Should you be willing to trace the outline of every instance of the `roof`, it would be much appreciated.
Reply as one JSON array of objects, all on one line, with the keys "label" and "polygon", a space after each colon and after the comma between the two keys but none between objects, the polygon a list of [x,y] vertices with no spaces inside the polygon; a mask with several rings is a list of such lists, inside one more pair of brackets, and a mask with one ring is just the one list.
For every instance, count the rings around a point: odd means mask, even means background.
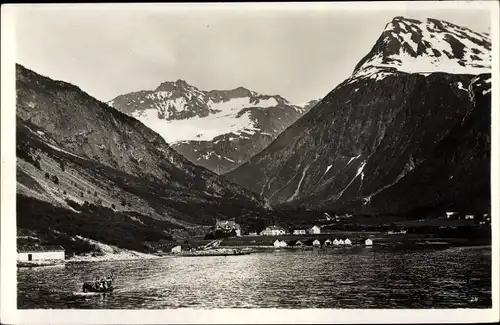
[{"label": "roof", "polygon": [[265,229],[267,230],[284,230],[284,228],[277,226],[270,226]]},{"label": "roof", "polygon": [[48,245],[44,246],[30,245],[23,245],[17,247],[17,252],[40,252],[59,251],[65,251],[65,250],[62,246],[58,245]]},{"label": "roof", "polygon": [[217,220],[216,223],[217,226],[226,226],[233,227],[237,229],[240,229],[240,225],[234,221],[232,220]]}]

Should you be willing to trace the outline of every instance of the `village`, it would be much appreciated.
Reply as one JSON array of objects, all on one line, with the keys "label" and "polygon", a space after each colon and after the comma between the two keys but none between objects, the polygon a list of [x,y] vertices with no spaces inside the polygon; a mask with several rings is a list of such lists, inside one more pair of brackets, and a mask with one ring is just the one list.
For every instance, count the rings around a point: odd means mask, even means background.
[{"label": "village", "polygon": [[[438,244],[461,245],[474,244],[474,239],[464,237],[463,233],[470,233],[470,229],[490,229],[491,217],[487,214],[482,214],[447,212],[440,218],[423,220],[409,220],[391,227],[368,230],[364,229],[334,230],[324,225],[313,224],[307,227],[295,227],[287,229],[278,225],[270,225],[258,232],[252,231],[244,233],[242,226],[233,219],[229,220],[223,220],[215,219],[215,224],[204,237],[195,237],[179,241],[144,242],[145,252],[134,254],[125,254],[123,258],[138,256],[144,253],[157,256],[197,256],[244,255],[264,249],[303,249],[334,248],[386,246],[390,246],[406,244]],[[18,245],[17,252],[17,259],[19,267],[56,265],[64,264],[67,259],[64,247],[59,245]],[[328,220],[339,221],[339,216],[331,217],[326,213]],[[343,218],[353,218],[351,214]]]}]

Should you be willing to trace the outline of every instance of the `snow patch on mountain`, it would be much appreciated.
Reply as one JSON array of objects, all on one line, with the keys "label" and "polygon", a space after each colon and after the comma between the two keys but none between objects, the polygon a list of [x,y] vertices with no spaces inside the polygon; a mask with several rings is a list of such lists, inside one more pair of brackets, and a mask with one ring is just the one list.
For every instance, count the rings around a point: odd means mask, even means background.
[{"label": "snow patch on mountain", "polygon": [[475,74],[488,73],[491,68],[491,40],[488,34],[474,32],[466,28],[442,21],[428,19],[423,22],[416,20],[397,17],[387,25],[380,39],[370,53],[362,60],[362,64],[357,67],[351,79],[368,78],[378,80],[383,79],[393,71],[427,74],[437,72],[441,72],[453,74]]}]

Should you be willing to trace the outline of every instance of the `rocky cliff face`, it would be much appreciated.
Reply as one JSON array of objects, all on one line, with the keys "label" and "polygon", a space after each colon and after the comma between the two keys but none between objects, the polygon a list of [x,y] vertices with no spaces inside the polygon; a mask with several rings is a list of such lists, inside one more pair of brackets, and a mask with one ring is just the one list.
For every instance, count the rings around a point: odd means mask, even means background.
[{"label": "rocky cliff face", "polygon": [[[351,77],[339,85],[304,116],[287,129],[269,146],[246,163],[224,176],[269,199],[273,204],[308,207],[312,209],[333,208],[366,213],[404,213],[420,209],[458,206],[468,197],[479,196],[482,203],[489,202],[489,147],[490,40],[488,35],[475,32],[446,22],[430,19],[424,22],[397,17],[387,26],[371,51],[357,65]],[[474,208],[489,208],[471,203]]]},{"label": "rocky cliff face", "polygon": [[293,105],[279,95],[262,95],[242,87],[231,90],[222,90],[202,91],[180,79],[175,82],[165,82],[152,91],[141,91],[119,96],[108,103],[115,108],[139,120],[163,137],[173,148],[195,164],[203,166],[217,173],[226,172],[245,162],[268,145],[280,133],[318,102],[313,101],[301,106]]},{"label": "rocky cliff face", "polygon": [[[223,219],[233,217],[241,218],[263,208],[264,203],[246,189],[222,179],[215,173],[193,164],[169,147],[161,137],[138,121],[95,99],[71,84],[41,76],[17,64],[16,70],[17,78],[17,154],[18,194],[66,210],[69,214],[81,211],[81,205],[112,209],[106,214],[121,213],[126,215],[116,226],[131,223],[146,224],[146,218],[166,221],[162,226],[193,231],[204,225],[212,225],[216,217]],[[32,215],[31,222],[38,217],[36,208],[28,210]],[[48,221],[49,227],[57,229],[59,223]]]}]

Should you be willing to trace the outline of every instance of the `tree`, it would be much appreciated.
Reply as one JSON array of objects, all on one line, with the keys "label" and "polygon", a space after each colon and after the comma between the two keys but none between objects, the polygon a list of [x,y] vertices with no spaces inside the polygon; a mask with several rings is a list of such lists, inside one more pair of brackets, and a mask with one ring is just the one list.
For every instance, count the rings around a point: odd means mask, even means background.
[{"label": "tree", "polygon": [[57,176],[55,175],[52,176],[52,180],[55,184],[59,184],[59,180]]},{"label": "tree", "polygon": [[117,209],[116,208],[115,204],[113,203],[111,207],[112,207],[113,210]]},{"label": "tree", "polygon": [[63,171],[64,173],[65,169],[64,161],[60,161],[60,164],[59,164],[62,171]]},{"label": "tree", "polygon": [[84,197],[84,195],[83,191],[80,191],[80,196],[83,197]]},{"label": "tree", "polygon": [[45,178],[49,179],[50,177],[50,175],[47,171],[45,174]]},{"label": "tree", "polygon": [[121,203],[122,206],[126,206],[127,202],[123,199]]},{"label": "tree", "polygon": [[96,198],[97,195],[97,191],[94,191],[94,195]]}]

